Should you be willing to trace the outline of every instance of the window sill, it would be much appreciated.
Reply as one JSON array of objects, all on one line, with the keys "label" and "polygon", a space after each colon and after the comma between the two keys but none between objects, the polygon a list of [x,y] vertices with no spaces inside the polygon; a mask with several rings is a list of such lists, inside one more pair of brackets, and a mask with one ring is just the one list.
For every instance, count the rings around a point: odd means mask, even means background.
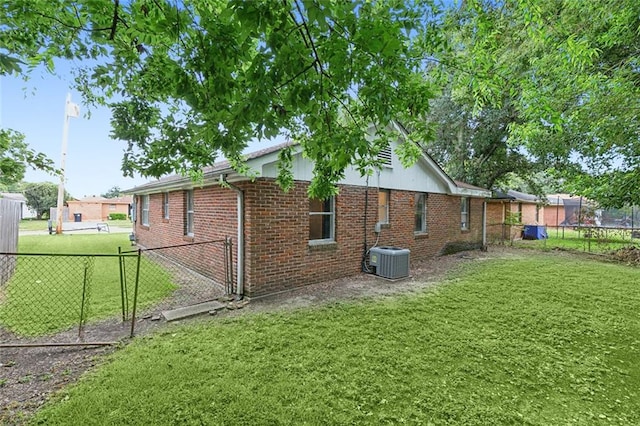
[{"label": "window sill", "polygon": [[163,218],[162,221],[164,223],[169,223],[169,219],[167,218]]},{"label": "window sill", "polygon": [[424,239],[429,237],[429,233],[427,232],[414,232],[414,238],[417,239]]},{"label": "window sill", "polygon": [[308,242],[309,251],[310,250],[314,251],[317,250],[329,250],[337,248],[337,242],[334,240],[312,240]]},{"label": "window sill", "polygon": [[150,225],[146,225],[142,224],[141,223],[140,228],[144,230],[148,230],[150,229]]},{"label": "window sill", "polygon": [[472,231],[469,229],[461,229],[461,233],[469,233]]},{"label": "window sill", "polygon": [[194,236],[190,236],[187,235],[183,236],[183,241],[193,243],[195,241],[195,237]]}]

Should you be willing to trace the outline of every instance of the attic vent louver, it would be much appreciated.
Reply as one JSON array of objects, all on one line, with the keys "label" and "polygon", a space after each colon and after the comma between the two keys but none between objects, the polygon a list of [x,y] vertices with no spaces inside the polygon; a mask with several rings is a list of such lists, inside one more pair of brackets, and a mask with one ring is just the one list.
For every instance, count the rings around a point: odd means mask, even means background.
[{"label": "attic vent louver", "polygon": [[392,151],[390,145],[382,150],[378,153],[378,159],[382,165],[390,167],[392,166]]}]

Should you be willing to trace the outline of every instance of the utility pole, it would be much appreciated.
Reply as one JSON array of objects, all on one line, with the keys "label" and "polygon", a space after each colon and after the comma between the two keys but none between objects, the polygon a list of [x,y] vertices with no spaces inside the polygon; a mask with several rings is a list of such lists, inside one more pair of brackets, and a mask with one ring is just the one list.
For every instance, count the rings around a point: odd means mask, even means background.
[{"label": "utility pole", "polygon": [[70,117],[79,117],[79,106],[71,102],[71,96],[69,92],[66,97],[64,120],[63,126],[62,147],[60,171],[60,180],[58,190],[56,224],[56,234],[61,234],[62,232],[64,195],[65,167],[66,161],[67,147],[69,120]]}]

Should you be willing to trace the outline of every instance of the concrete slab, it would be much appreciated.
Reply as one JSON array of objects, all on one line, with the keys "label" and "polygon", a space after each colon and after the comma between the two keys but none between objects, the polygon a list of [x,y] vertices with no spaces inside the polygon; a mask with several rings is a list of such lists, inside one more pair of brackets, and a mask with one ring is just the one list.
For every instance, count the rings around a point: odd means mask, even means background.
[{"label": "concrete slab", "polygon": [[215,310],[220,310],[225,308],[225,305],[217,301],[211,301],[167,311],[162,311],[162,314],[167,321],[172,321],[181,319],[209,312]]}]

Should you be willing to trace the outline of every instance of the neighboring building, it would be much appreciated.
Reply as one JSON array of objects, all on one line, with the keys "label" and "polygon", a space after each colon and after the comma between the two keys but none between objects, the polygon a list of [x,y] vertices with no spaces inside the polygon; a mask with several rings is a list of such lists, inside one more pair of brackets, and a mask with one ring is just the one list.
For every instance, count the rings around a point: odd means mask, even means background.
[{"label": "neighboring building", "polygon": [[[301,155],[301,147],[293,145],[293,171],[295,183],[291,190],[285,194],[275,181],[278,170],[278,153],[282,145],[257,152],[248,156],[247,165],[258,174],[254,180],[235,173],[227,163],[220,163],[204,170],[203,180],[196,184],[186,177],[171,176],[124,191],[135,194],[135,237],[140,245],[150,248],[189,243],[197,243],[233,237],[234,286],[238,293],[253,297],[270,294],[322,281],[354,275],[361,272],[365,254],[374,244],[409,249],[411,261],[421,261],[442,253],[481,247],[483,231],[483,202],[491,194],[487,190],[455,182],[425,153],[413,167],[404,169],[393,152],[394,144],[380,157],[386,159],[386,164],[369,178],[363,177],[354,169],[346,170],[345,177],[339,184],[339,194],[324,201],[308,199],[307,193],[314,165]],[[192,254],[180,254],[173,260],[189,265],[221,255],[219,251],[204,252],[206,245],[196,245]],[[200,271],[221,283],[225,280],[222,266]]]},{"label": "neighboring building", "polygon": [[547,202],[544,207],[544,223],[549,227],[580,227],[584,226],[591,227],[595,226],[599,227],[614,228],[637,228],[640,224],[640,214],[638,206],[627,206],[617,209],[615,208],[601,209],[596,202],[584,197],[561,193],[559,194],[551,194],[546,196]]},{"label": "neighboring building", "polygon": [[486,219],[487,241],[507,241],[521,238],[523,225],[535,225],[542,224],[543,216],[543,208],[537,196],[512,190],[505,192],[496,191],[493,197],[487,201],[487,214]]},{"label": "neighboring building", "polygon": [[27,199],[23,194],[19,193],[0,193],[0,198],[3,198],[19,202],[20,206],[21,214],[20,219],[29,219],[36,218],[37,216],[35,211],[31,209],[27,206]]},{"label": "neighboring building", "polygon": [[116,198],[92,197],[87,197],[80,200],[73,200],[66,203],[68,206],[68,220],[73,221],[80,213],[82,221],[106,221],[111,213],[124,213],[129,219],[132,200],[132,196],[128,195]]},{"label": "neighboring building", "polygon": [[595,205],[592,201],[580,196],[573,196],[569,194],[551,194],[547,196],[547,202],[544,209],[544,220],[546,225],[551,227],[562,226],[595,225]]}]

